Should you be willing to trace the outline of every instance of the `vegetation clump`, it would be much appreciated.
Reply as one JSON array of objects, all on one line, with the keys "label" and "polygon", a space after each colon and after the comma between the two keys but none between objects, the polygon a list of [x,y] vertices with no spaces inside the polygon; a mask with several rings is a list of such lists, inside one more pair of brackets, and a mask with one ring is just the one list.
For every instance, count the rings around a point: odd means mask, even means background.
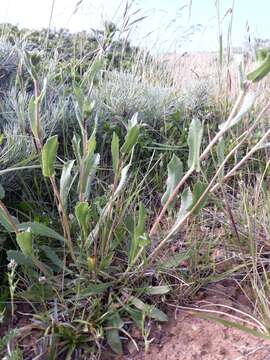
[{"label": "vegetation clump", "polygon": [[[217,99],[211,84],[199,81],[187,94],[176,86],[165,65],[143,51],[116,37],[118,29],[108,22],[104,29],[93,34],[43,31],[30,33],[7,24],[3,25],[0,46],[1,105],[0,112],[0,204],[1,284],[0,321],[3,325],[0,354],[9,359],[39,358],[56,359],[97,359],[112,354],[123,354],[131,345],[137,349],[142,341],[147,350],[151,342],[151,325],[168,321],[167,304],[181,305],[190,301],[200,288],[211,282],[229,277],[252,289],[254,296],[260,294],[252,319],[258,336],[269,338],[267,252],[269,237],[269,200],[267,196],[267,177],[269,173],[269,127],[264,126],[269,119],[269,103],[256,103],[269,71],[269,52],[260,52],[255,68],[247,73],[238,87],[239,93],[236,98]],[[133,336],[135,327],[140,331],[140,339]],[[252,187],[257,188],[254,195],[248,190]],[[231,327],[240,325],[227,321]],[[222,256],[215,255],[218,248]]]}]

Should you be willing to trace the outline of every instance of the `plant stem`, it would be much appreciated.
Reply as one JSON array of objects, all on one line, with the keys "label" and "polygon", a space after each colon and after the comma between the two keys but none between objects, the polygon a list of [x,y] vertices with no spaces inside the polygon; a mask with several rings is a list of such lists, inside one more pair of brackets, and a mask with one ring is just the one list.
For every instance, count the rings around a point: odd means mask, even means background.
[{"label": "plant stem", "polygon": [[68,219],[61,200],[59,192],[57,188],[56,182],[54,176],[51,176],[50,179],[53,190],[57,204],[58,211],[61,219],[62,226],[65,238],[66,238],[69,251],[72,258],[75,263],[76,258],[73,249],[70,231]]},{"label": "plant stem", "polygon": [[[177,228],[173,228],[166,236],[158,245],[154,250],[148,257],[147,261],[149,265],[157,255],[161,249],[169,239],[175,232],[186,220],[193,213],[196,208],[208,193],[213,193],[222,183],[213,184],[217,177],[219,176],[228,160],[236,151],[242,144],[247,137],[252,131],[261,119],[266,110],[269,108],[270,104],[267,104],[262,110],[251,127],[245,132],[243,139],[239,142],[237,144],[230,152],[226,157],[213,177],[207,187],[201,195],[197,202],[193,207],[182,219],[178,224]],[[247,160],[261,145],[267,138],[270,134],[270,128],[255,146],[244,156],[242,160],[233,167],[223,178],[223,182],[227,181],[231,176],[233,176],[240,166],[244,164]],[[144,265],[144,261],[141,265]]]},{"label": "plant stem", "polygon": [[[237,109],[242,101],[251,84],[247,83],[243,90],[240,92],[238,97],[225,125],[220,130],[210,142],[206,148],[203,152],[200,157],[200,161],[204,160],[212,148],[221,137],[223,136],[231,122],[235,114]],[[155,235],[157,228],[161,221],[169,205],[170,205],[177,195],[182,186],[183,186],[189,177],[193,174],[194,170],[192,167],[186,173],[181,179],[172,193],[162,208],[160,213],[154,222],[150,231],[149,236],[151,237]]]}]

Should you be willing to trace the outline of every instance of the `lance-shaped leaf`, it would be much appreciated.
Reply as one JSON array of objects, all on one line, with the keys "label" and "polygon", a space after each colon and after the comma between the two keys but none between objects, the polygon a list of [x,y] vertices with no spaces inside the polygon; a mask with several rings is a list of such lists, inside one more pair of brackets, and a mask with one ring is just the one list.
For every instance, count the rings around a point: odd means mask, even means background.
[{"label": "lance-shaped leaf", "polygon": [[130,120],[128,121],[128,125],[127,130],[129,130],[133,127],[138,124],[138,113],[134,113],[134,114]]},{"label": "lance-shaped leaf", "polygon": [[15,231],[14,227],[11,223],[10,220],[17,226],[19,225],[19,221],[14,217],[9,214],[9,217],[6,213],[2,208],[1,206],[0,208],[0,222],[3,227],[9,232],[13,232]]},{"label": "lance-shaped leaf", "polygon": [[44,177],[50,177],[54,175],[55,173],[55,169],[54,167],[57,153],[58,145],[58,138],[56,134],[48,139],[42,149],[42,172]]},{"label": "lance-shaped leaf", "polygon": [[74,95],[75,99],[74,104],[76,117],[80,126],[81,127],[82,127],[83,115],[84,97],[84,95],[81,88],[79,87],[74,87],[73,90]]},{"label": "lance-shaped leaf", "polygon": [[142,244],[141,239],[145,231],[145,218],[146,212],[144,206],[142,202],[140,202],[139,206],[138,221],[134,229],[133,234],[130,245],[129,254],[129,265],[133,263],[133,261],[136,256],[141,244]]},{"label": "lance-shaped leaf", "polygon": [[52,229],[41,223],[33,222],[25,222],[27,223],[22,223],[18,225],[17,225],[19,230],[22,231],[26,231],[29,227],[34,235],[42,236],[58,240],[62,242],[65,242],[65,238],[61,235]]},{"label": "lance-shaped leaf", "polygon": [[95,80],[95,79],[100,72],[103,66],[104,62],[105,61],[101,58],[96,58],[93,62],[90,67],[84,75],[83,74],[82,87],[85,83],[89,82],[90,84],[94,82]]},{"label": "lance-shaped leaf", "polygon": [[99,220],[95,227],[93,231],[89,234],[88,239],[89,244],[94,240],[92,239],[96,239],[101,225],[107,216],[112,205],[119,194],[124,187],[125,187],[128,175],[128,171],[130,167],[131,164],[127,164],[121,171],[121,173],[120,180],[116,189],[110,199],[104,207],[100,215]]},{"label": "lance-shaped leaf", "polygon": [[167,294],[171,290],[169,286],[167,285],[163,285],[159,286],[151,286],[139,288],[137,289],[140,291],[144,294],[149,295],[162,295]]},{"label": "lance-shaped leaf", "polygon": [[75,214],[80,227],[84,238],[85,240],[88,234],[89,213],[90,209],[89,204],[86,202],[78,202],[75,208]]},{"label": "lance-shaped leaf", "polygon": [[31,130],[35,138],[37,138],[39,137],[38,130],[38,125],[36,121],[35,106],[35,99],[33,95],[30,99],[28,106],[28,114],[30,125]]},{"label": "lance-shaped leaf", "polygon": [[80,136],[76,133],[74,133],[72,140],[72,146],[74,154],[76,158],[77,163],[80,164],[81,158],[81,140]]},{"label": "lance-shaped leaf", "polygon": [[123,188],[125,186],[128,174],[129,168],[130,168],[130,164],[126,165],[121,171],[121,175],[119,183],[115,191],[114,196],[115,198],[118,195]]},{"label": "lance-shaped leaf", "polygon": [[135,114],[129,122],[127,132],[123,146],[121,148],[121,152],[125,155],[129,154],[132,149],[136,144],[138,140],[139,137],[140,127],[137,120],[137,114]]},{"label": "lance-shaped leaf", "polygon": [[119,329],[121,329],[124,325],[124,324],[118,312],[115,312],[107,321],[106,325],[110,328],[106,330],[106,335],[107,341],[112,350],[116,353],[120,355],[121,355],[123,351],[122,346],[121,340],[119,334]]},{"label": "lance-shaped leaf", "polygon": [[60,198],[63,206],[66,211],[67,206],[67,202],[68,196],[74,180],[76,178],[72,176],[72,169],[74,165],[75,160],[71,160],[71,161],[66,162],[63,167],[61,176],[60,181]]},{"label": "lance-shaped leaf", "polygon": [[114,131],[111,145],[111,150],[112,158],[113,168],[114,174],[116,174],[118,170],[119,164],[119,138],[115,132]]},{"label": "lance-shaped leaf", "polygon": [[270,51],[266,48],[261,48],[263,49],[259,49],[257,50],[255,56],[256,54],[256,61],[259,62],[263,62],[266,58],[269,52]]},{"label": "lance-shaped leaf", "polygon": [[[167,170],[168,174],[167,178],[166,185],[167,186],[166,191],[162,197],[161,201],[162,205],[164,205],[172,194],[183,175],[183,165],[180,159],[175,155],[173,155],[173,156],[169,163],[168,162]],[[173,207],[175,203],[175,200],[174,202],[170,204],[170,207]]]},{"label": "lance-shaped leaf", "polygon": [[0,185],[0,200],[4,199],[5,195],[5,191],[3,186],[2,185],[1,183]]},{"label": "lance-shaped leaf", "polygon": [[89,154],[85,160],[84,161],[84,169],[83,176],[81,180],[80,188],[82,193],[83,193],[84,201],[86,201],[89,199],[92,181],[94,176],[96,172],[97,167],[100,161],[100,155],[98,154]]},{"label": "lance-shaped leaf", "polygon": [[265,50],[266,49],[261,49],[263,50],[259,50],[257,54],[257,58],[258,62],[257,63],[257,67],[252,71],[247,74],[247,79],[253,82],[257,82],[261,80],[269,73],[270,69],[270,52]]},{"label": "lance-shaped leaf", "polygon": [[[204,207],[206,203],[208,198],[207,194],[204,195],[200,201],[200,199],[204,192],[207,186],[207,185],[200,182],[198,182],[194,185],[193,190],[193,198],[191,206],[187,209],[190,210],[192,210],[192,212],[194,215],[198,214],[200,210]],[[195,204],[197,206],[194,208]],[[199,200],[199,204],[198,202]]]},{"label": "lance-shaped leaf", "polygon": [[38,78],[37,72],[36,71],[35,66],[32,61],[33,55],[28,52],[24,50],[22,53],[23,60],[27,70],[31,76],[33,80],[37,80]]},{"label": "lance-shaped leaf", "polygon": [[94,153],[96,146],[96,139],[95,137],[97,124],[97,120],[96,119],[93,131],[90,138],[89,138],[87,146],[87,154],[85,158],[81,158],[80,163],[80,193],[84,195],[84,201],[87,201],[89,197],[90,193],[91,185],[92,180],[95,173],[100,160],[100,155],[98,154],[94,154]]},{"label": "lance-shaped leaf", "polygon": [[46,245],[42,245],[41,248],[45,254],[48,259],[51,260],[52,263],[56,268],[61,270],[65,269],[65,271],[69,272],[69,270],[65,268],[63,261],[59,258],[57,254],[54,250],[54,249]]},{"label": "lance-shaped leaf", "polygon": [[170,233],[172,236],[174,232],[177,231],[181,222],[184,217],[188,212],[191,205],[192,205],[193,199],[192,193],[189,187],[182,192],[181,197],[181,205],[179,211],[177,215],[176,220],[170,232]]},{"label": "lance-shaped leaf", "polygon": [[135,297],[132,297],[131,299],[131,303],[138,309],[144,312],[149,317],[161,322],[165,322],[168,321],[168,318],[166,314],[160,310],[155,307],[148,304],[146,304],[139,299]]},{"label": "lance-shaped leaf", "polygon": [[201,123],[199,119],[195,118],[194,118],[191,123],[190,125],[188,137],[189,152],[188,165],[190,168],[198,172],[200,171],[200,150],[203,133],[203,128]]},{"label": "lance-shaped leaf", "polygon": [[249,91],[245,96],[242,104],[237,114],[232,120],[228,120],[221,124],[219,126],[220,129],[225,129],[227,130],[238,123],[241,119],[248,111],[250,109],[254,102],[255,101],[256,95],[254,91]]},{"label": "lance-shaped leaf", "polygon": [[16,234],[16,240],[23,254],[29,256],[33,255],[33,246],[32,233],[30,228],[29,227],[26,231],[22,232]]}]

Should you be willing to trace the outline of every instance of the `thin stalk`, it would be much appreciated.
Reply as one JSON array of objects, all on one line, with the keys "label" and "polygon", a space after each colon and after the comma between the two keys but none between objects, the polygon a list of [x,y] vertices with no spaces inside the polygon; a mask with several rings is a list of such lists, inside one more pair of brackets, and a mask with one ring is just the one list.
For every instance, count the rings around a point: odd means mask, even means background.
[{"label": "thin stalk", "polygon": [[[229,173],[224,176],[223,181],[224,182],[213,185],[214,181],[218,178],[228,160],[236,151],[240,147],[247,137],[253,130],[260,120],[265,111],[267,110],[270,104],[267,104],[260,113],[256,119],[253,125],[244,133],[245,135],[239,143],[231,150],[222,163],[214,176],[200,197],[197,202],[193,207],[182,219],[178,224],[176,229],[175,226],[159,244],[152,253],[148,256],[147,260],[148,264],[151,263],[161,249],[170,238],[175,232],[190,216],[208,193],[214,192],[218,187],[232,176],[234,175],[237,170],[242,164],[246,162],[249,157],[256,151],[267,138],[270,134],[270,128],[256,145],[252,148],[238,164],[233,167]],[[140,265],[144,265],[144,262]]]},{"label": "thin stalk", "polygon": [[81,160],[80,169],[80,186],[79,201],[82,202],[84,201],[84,195],[82,185],[85,174],[85,160],[87,156],[88,148],[88,141],[87,124],[87,120],[85,117],[83,120],[82,132],[83,146],[83,155]]},{"label": "thin stalk", "polygon": [[[257,151],[258,149],[270,135],[270,128],[255,146],[241,159],[241,161],[235,165],[233,169],[230,170],[228,174],[224,177],[224,181],[228,180],[230,177],[234,176],[234,175],[238,169],[242,166],[242,164],[246,162],[248,158],[250,158],[253,154],[253,153]],[[211,190],[212,193],[214,191],[222,184],[218,183]]]},{"label": "thin stalk", "polygon": [[[226,123],[215,136],[210,142],[206,148],[203,152],[200,157],[200,161],[204,160],[212,148],[221,137],[223,136],[231,122],[236,112],[246,93],[250,86],[248,82],[244,89],[240,93],[230,114]],[[175,198],[179,192],[181,188],[186,182],[189,177],[193,174],[194,170],[192,167],[186,173],[181,179],[174,190],[161,210],[160,214],[158,216],[155,220],[153,225],[148,236],[152,237],[156,232],[157,228],[161,221],[168,207]]]},{"label": "thin stalk", "polygon": [[59,192],[57,188],[56,182],[54,176],[50,176],[50,180],[56,200],[58,204],[57,205],[58,210],[61,220],[63,230],[65,238],[67,239],[67,243],[69,251],[74,262],[76,261],[75,255],[73,249],[68,219],[61,200]]}]

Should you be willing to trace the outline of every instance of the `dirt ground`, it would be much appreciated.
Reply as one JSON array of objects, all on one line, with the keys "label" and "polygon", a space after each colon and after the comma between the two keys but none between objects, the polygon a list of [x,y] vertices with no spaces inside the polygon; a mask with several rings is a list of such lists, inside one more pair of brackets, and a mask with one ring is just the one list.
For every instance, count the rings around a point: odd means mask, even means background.
[{"label": "dirt ground", "polygon": [[163,329],[165,336],[159,341],[150,346],[150,351],[146,354],[142,352],[138,354],[127,355],[123,358],[126,360],[270,360],[270,341],[268,342],[246,334],[236,329],[227,328],[222,325],[188,315],[183,314],[178,316],[176,320],[171,320],[169,325]]},{"label": "dirt ground", "polygon": [[[155,339],[151,345],[148,354],[142,351],[138,353],[134,348],[129,353],[129,355],[125,355],[121,360],[270,360],[270,341],[264,340],[254,336],[233,328],[229,328],[215,322],[196,317],[180,309],[171,315],[168,324],[153,332]],[[237,288],[219,284],[207,289],[207,291],[197,303],[212,304],[224,304],[228,306],[238,307],[239,310],[246,311],[249,309],[249,303],[238,293]],[[230,313],[232,311],[224,309],[226,311]]]}]

